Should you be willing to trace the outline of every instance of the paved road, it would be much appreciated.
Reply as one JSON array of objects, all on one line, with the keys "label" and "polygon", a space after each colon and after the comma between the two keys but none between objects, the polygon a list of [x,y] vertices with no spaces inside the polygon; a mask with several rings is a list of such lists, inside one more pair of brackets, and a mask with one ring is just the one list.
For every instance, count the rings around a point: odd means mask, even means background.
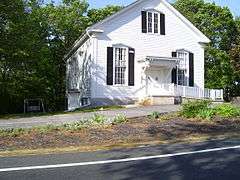
[{"label": "paved road", "polygon": [[180,106],[174,105],[163,105],[159,106],[155,106],[139,107],[129,108],[114,110],[103,111],[86,113],[74,113],[58,115],[47,116],[33,117],[29,118],[9,119],[0,119],[0,129],[17,128],[28,128],[37,126],[52,125],[59,125],[67,123],[70,123],[82,120],[83,119],[88,119],[94,115],[95,113],[102,114],[110,118],[111,118],[119,114],[125,115],[128,118],[143,116],[145,116],[149,115],[152,111],[157,111],[161,113],[165,113],[178,111],[180,108]]},{"label": "paved road", "polygon": [[[107,151],[103,151],[83,153],[52,155],[47,155],[22,157],[0,158],[0,179],[5,180],[78,180],[125,180],[129,179],[134,180],[156,180],[160,179],[167,180],[236,180],[240,179],[240,139],[213,141],[191,144],[182,144],[164,145],[148,147],[141,147],[133,149],[123,149]],[[18,171],[12,170],[8,170],[4,173],[5,168],[13,168],[16,167],[33,167],[28,170],[24,170],[18,169]],[[54,165],[53,167],[49,168],[45,165]],[[225,149],[218,149],[220,148],[227,148]],[[154,158],[149,158],[151,156]]]}]

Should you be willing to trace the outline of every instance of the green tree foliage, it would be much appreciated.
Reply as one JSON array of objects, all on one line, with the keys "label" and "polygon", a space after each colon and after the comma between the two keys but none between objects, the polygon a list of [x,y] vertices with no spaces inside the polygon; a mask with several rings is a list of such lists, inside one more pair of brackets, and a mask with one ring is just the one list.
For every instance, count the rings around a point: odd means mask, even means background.
[{"label": "green tree foliage", "polygon": [[233,96],[239,96],[240,94],[240,17],[237,17],[235,21],[236,21],[237,26],[238,30],[238,33],[237,40],[233,47],[230,51],[231,62],[234,68],[234,77],[236,81],[236,82],[233,87],[232,92]]},{"label": "green tree foliage", "polygon": [[88,26],[121,9],[115,6],[111,6],[98,10],[90,10],[88,3],[84,0],[64,0],[59,4],[43,4],[43,0],[4,0],[0,2],[0,31],[1,33],[0,40],[0,113],[14,113],[23,112],[23,100],[27,98],[43,98],[47,111],[55,111],[64,109],[65,93],[65,63],[63,59],[68,50],[84,31]]},{"label": "green tree foliage", "polygon": [[237,38],[239,35],[236,22],[233,17],[230,11],[227,7],[222,7],[218,6],[214,3],[208,3],[203,0],[177,0],[174,5],[181,13],[185,16],[199,29],[206,35],[210,38],[211,42],[206,48],[205,69],[205,77],[206,87],[211,88],[223,88],[226,90],[232,91],[235,84],[237,80],[235,74],[234,70],[234,65],[232,62],[232,57],[229,52],[234,48],[237,41]]},{"label": "green tree foliage", "polygon": [[98,9],[90,9],[88,12],[89,21],[90,25],[94,24],[102,20],[112,14],[122,9],[122,7],[120,6],[106,6],[106,7]]}]

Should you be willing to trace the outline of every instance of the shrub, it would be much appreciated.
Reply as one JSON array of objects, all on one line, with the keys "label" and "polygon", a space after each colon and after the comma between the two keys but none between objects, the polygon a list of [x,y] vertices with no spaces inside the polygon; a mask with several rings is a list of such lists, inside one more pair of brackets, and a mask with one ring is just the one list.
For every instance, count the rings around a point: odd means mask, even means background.
[{"label": "shrub", "polygon": [[119,124],[127,122],[127,120],[126,116],[119,114],[118,115],[114,117],[112,124]]},{"label": "shrub", "polygon": [[160,118],[161,113],[160,113],[156,111],[152,112],[149,116],[150,116],[150,118],[156,119]]},{"label": "shrub", "polygon": [[235,117],[240,116],[240,108],[238,107],[236,107],[230,104],[221,104],[214,108],[216,113],[216,115],[220,116],[221,117]]},{"label": "shrub", "polygon": [[12,129],[0,130],[0,136],[6,136],[13,137],[17,137],[27,132],[27,130],[20,128],[15,128],[17,129]]},{"label": "shrub", "polygon": [[198,118],[210,120],[211,119],[214,117],[215,113],[214,109],[208,108],[207,109],[203,109],[198,112],[197,116]]},{"label": "shrub", "polygon": [[58,130],[58,126],[52,125],[45,125],[47,126],[35,127],[32,129],[42,134],[45,134],[51,131]]},{"label": "shrub", "polygon": [[107,120],[105,116],[100,114],[94,114],[94,116],[89,120],[92,122],[98,124],[104,124]]},{"label": "shrub", "polygon": [[189,118],[193,118],[198,116],[196,115],[198,115],[200,111],[207,110],[211,104],[211,102],[206,100],[198,100],[194,101],[187,101],[189,102],[185,103],[182,105],[182,109],[181,113],[184,117]]},{"label": "shrub", "polygon": [[84,123],[80,121],[78,122],[77,122],[69,124],[65,124],[59,128],[66,130],[75,131],[80,130],[85,127],[87,126],[85,125],[84,124]]}]

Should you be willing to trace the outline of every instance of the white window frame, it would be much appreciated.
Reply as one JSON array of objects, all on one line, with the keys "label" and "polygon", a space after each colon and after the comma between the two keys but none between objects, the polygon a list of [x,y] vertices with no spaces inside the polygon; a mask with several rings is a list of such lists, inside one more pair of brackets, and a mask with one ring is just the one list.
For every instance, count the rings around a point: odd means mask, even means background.
[{"label": "white window frame", "polygon": [[[177,84],[180,85],[185,86],[189,86],[189,52],[185,50],[178,50],[176,51],[177,53],[177,58],[181,59],[177,67]],[[183,71],[185,73],[182,75],[183,77],[180,84],[179,77],[179,71]]]},{"label": "white window frame", "polygon": [[[152,10],[152,11],[150,10],[145,12],[147,12],[147,33],[150,34],[157,34],[160,35],[160,13],[157,11]],[[155,33],[154,29],[155,31],[155,14],[159,15],[158,16],[158,31],[159,32]],[[149,32],[149,16],[150,12],[152,16],[151,19],[151,26],[152,32]]]},{"label": "white window frame", "polygon": [[[129,69],[128,64],[128,57],[129,51],[128,53],[128,48],[123,46],[114,46],[113,49],[113,82],[114,86],[127,86],[128,84],[128,67]],[[119,83],[116,82],[116,73],[115,75],[116,71],[116,50],[119,49],[124,49],[126,54],[125,55],[125,67],[126,67],[124,75],[124,82],[123,84]]]}]

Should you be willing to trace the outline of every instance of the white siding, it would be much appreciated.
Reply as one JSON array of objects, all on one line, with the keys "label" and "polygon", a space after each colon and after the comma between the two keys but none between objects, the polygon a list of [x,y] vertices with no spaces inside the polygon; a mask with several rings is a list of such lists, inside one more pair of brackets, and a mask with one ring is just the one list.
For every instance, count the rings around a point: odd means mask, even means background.
[{"label": "white siding", "polygon": [[[77,62],[76,64],[77,64],[79,71],[77,75],[78,77],[78,82],[76,86],[74,91],[69,91],[69,89],[67,89],[68,106],[68,110],[72,110],[78,108],[82,106],[81,101],[82,98],[90,98],[91,96],[91,81],[92,83],[91,76],[91,69],[93,58],[93,42],[90,38],[86,42],[81,45],[78,49],[67,61],[67,75],[71,74],[71,72],[69,72],[69,62],[72,58],[76,58]],[[68,79],[67,77],[67,81],[70,81]],[[71,82],[71,77],[70,80]]]},{"label": "white siding", "polygon": [[[141,65],[136,61],[144,59],[147,56],[152,56],[171,57],[171,52],[183,48],[194,53],[194,70],[195,86],[197,87],[204,88],[204,50],[198,42],[199,38],[189,27],[185,25],[183,21],[178,17],[159,0],[153,0],[149,1],[146,1],[138,5],[126,12],[120,15],[116,18],[102,24],[99,28],[105,31],[97,36],[95,52],[96,50],[96,61],[95,61],[97,68],[95,74],[94,81],[91,83],[94,84],[92,91],[93,98],[130,98],[128,97],[136,98],[142,96],[144,93],[143,87],[141,87]],[[106,73],[107,47],[119,43],[135,48],[135,87],[123,86],[106,86]],[[153,8],[165,14],[166,18],[166,35],[143,34],[141,28],[141,11],[147,8]],[[170,79],[168,76],[169,82],[170,84]]]}]

